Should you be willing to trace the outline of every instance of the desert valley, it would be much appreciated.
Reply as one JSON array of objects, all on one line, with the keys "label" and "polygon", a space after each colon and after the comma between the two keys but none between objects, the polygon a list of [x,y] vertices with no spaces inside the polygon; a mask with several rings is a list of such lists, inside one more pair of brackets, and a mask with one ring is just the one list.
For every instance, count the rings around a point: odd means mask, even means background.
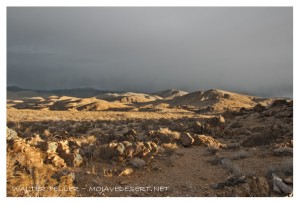
[{"label": "desert valley", "polygon": [[7,96],[7,196],[74,196],[81,197],[130,196],[146,197],[151,196],[203,196],[207,197],[218,196],[293,196],[293,100],[288,98],[264,98],[214,89],[189,93],[178,90],[169,90],[153,93],[120,92],[114,93],[92,89],[79,89],[44,91],[28,90],[15,87],[8,87]]}]

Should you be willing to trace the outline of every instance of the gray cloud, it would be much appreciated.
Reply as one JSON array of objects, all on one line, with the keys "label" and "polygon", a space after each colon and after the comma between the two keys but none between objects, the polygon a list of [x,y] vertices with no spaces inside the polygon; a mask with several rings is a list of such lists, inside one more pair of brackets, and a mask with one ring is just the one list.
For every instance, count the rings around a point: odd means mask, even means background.
[{"label": "gray cloud", "polygon": [[99,89],[141,91],[148,92],[172,88],[194,91],[215,88],[248,93],[264,96],[292,96],[293,86],[293,64],[292,7],[277,7],[211,8],[207,7],[179,8],[107,8],[103,7],[83,8],[19,8],[9,7],[7,11],[7,71],[8,83],[28,88],[43,89],[69,88],[76,87],[94,87]]}]

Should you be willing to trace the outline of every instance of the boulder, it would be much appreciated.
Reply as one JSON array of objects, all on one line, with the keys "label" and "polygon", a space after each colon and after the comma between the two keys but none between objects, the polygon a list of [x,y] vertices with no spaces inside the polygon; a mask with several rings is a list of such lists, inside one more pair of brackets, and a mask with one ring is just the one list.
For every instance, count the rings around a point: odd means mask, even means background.
[{"label": "boulder", "polygon": [[191,126],[193,127],[191,127],[193,132],[197,134],[203,134],[205,127],[205,126],[200,123],[201,122],[197,121]]},{"label": "boulder", "polygon": [[143,143],[144,142],[136,142],[133,146],[134,151],[133,154],[134,157],[142,157],[146,148]]},{"label": "boulder", "polygon": [[74,154],[74,162],[73,163],[75,167],[80,166],[83,161],[83,159],[80,154],[76,153],[78,154]]},{"label": "boulder", "polygon": [[122,143],[118,143],[115,149],[116,150],[118,155],[120,156],[124,155],[125,147]]},{"label": "boulder", "polygon": [[134,172],[132,168],[125,168],[124,171],[123,169],[119,175],[120,176],[126,176],[130,175]]},{"label": "boulder", "polygon": [[61,168],[66,167],[66,163],[65,163],[64,159],[63,159],[56,154],[54,153],[49,153],[47,156],[45,163],[47,164],[51,164],[56,167]]},{"label": "boulder", "polygon": [[125,148],[125,157],[128,158],[132,158],[134,153],[134,149],[135,150],[133,146],[129,146]]},{"label": "boulder", "polygon": [[132,160],[131,158],[129,162],[133,167],[138,168],[140,168],[145,166],[146,164],[146,163],[143,159],[137,158],[132,158]]},{"label": "boulder", "polygon": [[71,154],[67,154],[63,155],[63,158],[65,162],[68,165],[66,166],[73,167],[77,167],[81,165],[83,161],[83,160],[82,156],[78,153],[69,153]]},{"label": "boulder", "polygon": [[133,129],[129,129],[125,134],[124,132],[124,136],[134,136],[134,137],[138,135],[136,131]]},{"label": "boulder", "polygon": [[56,142],[47,142],[47,153],[51,154],[49,153],[55,153],[58,146],[58,143]]},{"label": "boulder", "polygon": [[244,176],[230,176],[226,181],[211,185],[212,188],[217,189],[223,189],[224,187],[233,186],[241,183],[245,183],[246,177]]},{"label": "boulder", "polygon": [[219,142],[215,139],[209,136],[203,135],[198,135],[195,137],[195,141],[194,144],[198,146],[203,145],[209,147],[222,148],[224,145]]},{"label": "boulder", "polygon": [[68,140],[62,140],[64,141],[60,141],[59,140],[58,145],[56,150],[58,154],[65,153],[67,154],[70,153],[68,142]]},{"label": "boulder", "polygon": [[293,177],[286,177],[288,178],[284,178],[283,181],[287,184],[293,184]]},{"label": "boulder", "polygon": [[185,132],[181,134],[180,137],[180,142],[181,142],[183,146],[188,147],[189,147],[194,143],[194,139],[189,133]]},{"label": "boulder", "polygon": [[273,187],[273,191],[277,193],[282,193],[289,194],[293,193],[293,188],[284,183],[281,178],[277,176],[277,175],[273,173],[272,175]]},{"label": "boulder", "polygon": [[5,129],[7,130],[7,134],[6,137],[8,141],[14,140],[19,138],[18,137],[17,132],[9,128]]}]

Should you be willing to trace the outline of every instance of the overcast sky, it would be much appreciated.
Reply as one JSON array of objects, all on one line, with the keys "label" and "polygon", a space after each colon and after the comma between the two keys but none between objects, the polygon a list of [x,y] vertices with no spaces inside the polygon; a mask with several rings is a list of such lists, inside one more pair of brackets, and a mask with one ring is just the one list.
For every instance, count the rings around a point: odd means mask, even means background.
[{"label": "overcast sky", "polygon": [[8,85],[15,85],[26,88],[41,89],[51,89],[81,87],[92,87],[104,90],[112,90],[150,92],[172,88],[190,91],[206,90],[213,88],[246,93],[262,96],[292,96],[293,88],[293,42],[292,7],[262,8],[257,7],[233,8],[224,7],[216,8],[203,7],[185,8],[100,8],[11,8],[7,8],[7,73]]}]

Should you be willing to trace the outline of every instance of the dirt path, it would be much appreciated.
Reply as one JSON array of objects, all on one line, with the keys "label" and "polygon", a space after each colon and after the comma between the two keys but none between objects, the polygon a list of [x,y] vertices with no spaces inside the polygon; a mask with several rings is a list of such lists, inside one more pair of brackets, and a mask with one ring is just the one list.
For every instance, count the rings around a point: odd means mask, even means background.
[{"label": "dirt path", "polygon": [[[81,175],[78,184],[79,187],[85,186],[118,187],[120,186],[125,188],[126,186],[133,187],[149,187],[151,190],[144,192],[125,192],[107,191],[103,193],[101,192],[83,192],[81,196],[100,196],[177,196],[215,196],[216,191],[212,190],[210,186],[212,184],[217,183],[226,178],[227,170],[219,166],[214,166],[208,163],[208,160],[213,157],[206,152],[207,147],[192,147],[190,148],[179,148],[173,153],[171,157],[165,157],[157,159],[150,164],[144,169],[135,170],[134,174],[127,176],[109,178],[102,176],[100,170],[101,166],[97,167],[99,170],[99,176],[95,176],[91,175],[87,176]],[[153,187],[161,188],[161,191],[155,191]]]}]

